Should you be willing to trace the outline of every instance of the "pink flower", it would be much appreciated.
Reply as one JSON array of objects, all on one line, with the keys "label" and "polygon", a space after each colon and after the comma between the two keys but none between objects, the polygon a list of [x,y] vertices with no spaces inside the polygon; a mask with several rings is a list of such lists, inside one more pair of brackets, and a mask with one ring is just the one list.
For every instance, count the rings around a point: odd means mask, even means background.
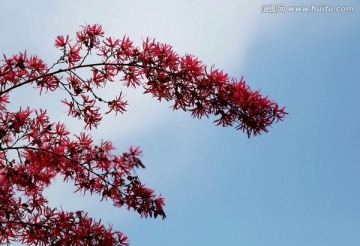
[{"label": "pink flower", "polygon": [[64,35],[59,35],[55,40],[55,47],[61,48],[59,47],[65,47],[69,42],[69,35],[66,35],[66,37],[62,36]]}]

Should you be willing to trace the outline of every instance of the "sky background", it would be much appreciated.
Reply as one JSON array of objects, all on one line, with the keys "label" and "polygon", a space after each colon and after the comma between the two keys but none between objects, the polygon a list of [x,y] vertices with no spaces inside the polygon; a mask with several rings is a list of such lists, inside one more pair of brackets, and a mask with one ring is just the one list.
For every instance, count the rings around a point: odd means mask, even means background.
[{"label": "sky background", "polygon": [[[360,4],[356,1],[286,1],[286,5],[354,6],[354,13],[262,13],[263,4],[285,3],[277,1],[177,0],[128,1],[118,0],[97,1],[89,0],[38,1],[2,0],[0,4],[0,52],[9,55],[26,50],[28,54],[37,54],[50,64],[58,59],[60,52],[53,47],[55,37],[60,34],[74,35],[80,25],[98,23],[103,25],[106,35],[121,38],[125,33],[138,44],[148,36],[169,44],[182,55],[189,53],[197,56],[205,63],[224,70],[232,77],[244,77],[252,89],[257,90],[285,106],[289,114],[284,121],[274,125],[268,133],[248,139],[246,135],[232,128],[223,128],[212,124],[213,118],[200,120],[191,118],[189,113],[171,111],[169,103],[159,102],[138,90],[125,92],[129,105],[128,112],[117,117],[107,116],[102,125],[92,133],[96,140],[112,140],[119,154],[132,144],[143,148],[143,159],[146,169],[138,172],[142,181],[165,197],[167,220],[141,219],[137,213],[111,207],[110,202],[99,202],[99,197],[82,196],[72,192],[76,189],[70,184],[64,185],[60,178],[46,191],[51,205],[68,210],[82,210],[125,233],[133,246],[154,245],[161,246],[200,245],[215,246],[219,245],[234,246],[360,246],[360,96],[360,45]],[[52,93],[38,98],[38,92],[28,87],[10,94],[11,107],[17,108],[22,105],[47,108],[52,120],[66,122],[75,133],[81,129],[82,124],[67,118],[66,110],[59,101],[63,96]],[[120,82],[116,89],[121,90]]]}]

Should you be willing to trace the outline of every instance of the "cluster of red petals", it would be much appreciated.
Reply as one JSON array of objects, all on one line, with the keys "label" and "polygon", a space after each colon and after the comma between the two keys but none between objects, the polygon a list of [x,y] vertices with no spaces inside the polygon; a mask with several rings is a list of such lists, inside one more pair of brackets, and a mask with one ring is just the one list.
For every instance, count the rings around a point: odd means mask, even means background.
[{"label": "cluster of red petals", "polygon": [[[141,152],[138,148],[130,147],[128,151],[120,155],[112,155],[113,147],[110,142],[105,141],[95,145],[90,135],[83,133],[72,135],[62,123],[50,121],[45,111],[26,108],[11,113],[7,108],[11,91],[21,86],[30,85],[40,90],[40,93],[62,89],[69,96],[62,101],[68,108],[68,114],[84,121],[86,130],[98,126],[102,119],[102,115],[99,104],[104,104],[108,112],[123,113],[126,109],[127,102],[120,91],[113,99],[105,99],[98,95],[97,88],[103,88],[110,82],[121,81],[124,87],[143,87],[145,93],[150,93],[159,100],[174,101],[173,108],[191,112],[192,117],[217,116],[216,123],[225,126],[233,126],[250,136],[266,132],[271,124],[284,118],[286,112],[273,101],[260,95],[258,91],[251,91],[243,79],[239,81],[232,79],[224,72],[213,67],[209,69],[192,55],[178,56],[169,45],[158,43],[150,39],[144,40],[142,48],[137,47],[126,37],[119,39],[105,37],[101,25],[84,25],[73,40],[68,36],[58,36],[55,41],[55,46],[61,50],[62,55],[58,61],[49,67],[38,56],[28,56],[26,52],[8,57],[4,55],[0,63],[0,243],[10,243],[13,239],[28,244],[45,245],[128,245],[127,237],[121,233],[105,227],[101,222],[89,218],[85,212],[66,212],[48,207],[46,199],[42,193],[56,175],[62,175],[65,181],[73,181],[79,191],[99,194],[103,199],[111,199],[116,207],[125,206],[145,217],[165,217],[163,197],[154,195],[154,191],[144,186],[133,172],[134,168],[144,167],[140,159]],[[87,57],[95,58],[89,63]],[[87,73],[79,72],[87,69]]]},{"label": "cluster of red petals", "polygon": [[[56,175],[60,174],[64,177],[64,181],[73,181],[78,191],[84,192],[97,193],[104,199],[111,199],[116,207],[124,206],[137,212],[145,217],[166,216],[163,210],[164,202],[162,197],[156,197],[153,190],[146,188],[132,172],[134,168],[144,167],[140,159],[141,152],[138,148],[130,147],[128,151],[120,155],[112,155],[113,145],[109,142],[104,141],[96,146],[89,135],[82,133],[71,138],[69,132],[62,123],[51,123],[45,111],[26,108],[16,112],[0,111],[0,242],[5,243],[20,237],[22,242],[44,245],[128,245],[127,238],[121,233],[105,227],[99,221],[95,221],[82,212],[68,213],[47,207],[47,201],[42,192]],[[3,109],[8,100],[6,95],[2,97],[0,104]]]},{"label": "cluster of red petals", "polygon": [[[223,126],[234,126],[238,129],[246,132],[248,136],[260,134],[267,131],[273,123],[283,119],[286,114],[283,107],[279,107],[277,103],[267,97],[262,96],[258,91],[252,91],[242,78],[238,80],[231,78],[224,72],[213,67],[208,68],[194,56],[190,55],[180,56],[172,50],[171,46],[148,39],[144,41],[141,49],[133,45],[129,38],[116,39],[109,37],[105,38],[101,25],[86,25],[77,33],[75,42],[71,43],[69,36],[58,36],[55,41],[55,46],[61,49],[63,53],[61,59],[49,69],[37,56],[26,57],[26,53],[21,53],[10,58],[4,57],[4,61],[0,68],[0,87],[5,92],[25,83],[35,83],[40,90],[54,90],[60,87],[66,90],[71,98],[63,100],[69,109],[69,114],[85,121],[87,128],[96,127],[102,119],[98,103],[104,103],[109,108],[108,112],[123,113],[126,109],[127,102],[123,98],[121,93],[112,100],[105,100],[94,93],[94,89],[105,87],[107,83],[119,80],[127,87],[137,87],[141,85],[145,89],[145,93],[150,93],[159,100],[170,100],[174,102],[173,109],[181,109],[185,111],[190,111],[193,117],[199,117],[214,115],[218,117],[214,122]],[[87,57],[95,52],[99,62],[85,63]],[[91,76],[85,78],[77,73],[82,69],[89,69]],[[56,70],[57,65],[61,68]]]}]

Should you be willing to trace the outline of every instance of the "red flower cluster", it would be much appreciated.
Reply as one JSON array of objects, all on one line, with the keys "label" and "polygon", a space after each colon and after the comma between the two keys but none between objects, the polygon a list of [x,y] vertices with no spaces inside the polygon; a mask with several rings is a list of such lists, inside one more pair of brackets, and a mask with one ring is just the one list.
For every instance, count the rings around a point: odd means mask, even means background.
[{"label": "red flower cluster", "polygon": [[[22,241],[26,243],[41,242],[45,245],[127,245],[126,237],[118,232],[114,232],[89,218],[84,213],[67,213],[47,207],[47,200],[42,194],[42,190],[50,184],[55,175],[60,174],[64,177],[64,181],[73,180],[79,191],[88,191],[98,193],[105,199],[111,199],[116,207],[126,206],[138,212],[143,216],[157,217],[159,215],[165,218],[163,197],[155,197],[153,190],[146,188],[131,172],[136,167],[144,167],[139,157],[142,153],[138,148],[130,147],[129,151],[119,156],[110,154],[114,146],[109,142],[102,142],[98,145],[94,145],[91,137],[83,133],[73,138],[62,123],[50,123],[45,111],[38,111],[27,108],[14,112],[2,111],[0,115],[0,139],[1,143],[0,162],[0,242],[5,242],[11,238],[21,235]],[[20,197],[16,191],[23,193]],[[16,153],[16,158],[10,153]]]},{"label": "red flower cluster", "polygon": [[[192,55],[178,56],[169,45],[158,43],[150,39],[145,40],[141,49],[137,47],[126,37],[122,39],[105,38],[101,25],[85,25],[76,35],[76,41],[72,42],[68,36],[58,36],[54,44],[62,51],[62,55],[58,61],[49,68],[38,56],[27,56],[26,52],[15,55],[9,58],[5,56],[0,63],[0,243],[9,243],[14,239],[26,244],[46,245],[128,245],[127,237],[120,232],[115,231],[90,218],[83,212],[66,212],[49,208],[42,192],[51,182],[56,175],[62,175],[65,181],[73,181],[79,191],[99,194],[103,199],[111,199],[116,207],[124,206],[137,212],[143,217],[165,217],[163,197],[154,195],[154,191],[144,186],[133,172],[134,168],[145,167],[140,159],[141,150],[133,147],[121,155],[112,155],[113,145],[105,140],[96,146],[90,136],[84,133],[72,136],[63,124],[50,121],[45,111],[26,108],[11,113],[7,108],[10,92],[20,86],[31,85],[43,92],[61,89],[67,92],[68,98],[62,100],[68,108],[69,115],[84,120],[86,130],[96,126],[101,122],[102,116],[98,103],[103,103],[108,108],[107,112],[124,113],[127,103],[120,92],[114,99],[106,100],[98,95],[96,89],[105,87],[107,83],[119,80],[127,87],[137,87],[142,85],[146,93],[150,93],[159,100],[174,100],[173,108],[191,112],[192,116],[199,118],[213,114],[219,116],[215,122],[224,126],[233,126],[247,133],[249,137],[266,131],[272,123],[283,119],[286,112],[273,101],[250,90],[242,78],[239,82],[229,78],[227,74],[213,67],[209,69]],[[99,61],[90,63],[86,63],[88,57],[95,53]],[[79,71],[88,69],[88,77],[79,74]]]}]

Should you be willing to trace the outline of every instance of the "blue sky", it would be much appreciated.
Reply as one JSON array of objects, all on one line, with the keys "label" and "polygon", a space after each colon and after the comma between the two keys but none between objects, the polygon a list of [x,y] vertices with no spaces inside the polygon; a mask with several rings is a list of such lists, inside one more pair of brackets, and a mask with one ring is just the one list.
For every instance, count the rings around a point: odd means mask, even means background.
[{"label": "blue sky", "polygon": [[[59,54],[53,46],[53,40],[59,34],[73,34],[84,22],[103,24],[107,35],[122,37],[125,33],[138,43],[148,36],[170,44],[181,54],[192,53],[208,64],[214,64],[238,79],[243,75],[252,89],[259,90],[286,107],[289,114],[283,122],[274,125],[267,134],[248,139],[246,135],[233,129],[214,126],[211,119],[193,120],[188,113],[172,111],[167,103],[157,101],[139,91],[126,91],[130,105],[126,114],[115,117],[109,116],[93,134],[97,140],[104,139],[113,141],[119,152],[131,145],[142,146],[146,170],[138,172],[144,182],[166,198],[167,220],[140,219],[138,214],[111,207],[111,203],[100,203],[98,197],[82,197],[71,192],[75,189],[70,185],[63,185],[60,178],[47,192],[51,205],[67,209],[84,210],[128,235],[133,246],[145,245],[172,246],[186,245],[303,246],[360,246],[360,112],[359,108],[360,4],[355,1],[286,1],[286,5],[355,6],[354,13],[261,13],[261,7],[265,4],[281,3],[270,1],[179,1],[135,1],[109,0],[100,4],[99,1],[34,1],[0,1],[1,52],[11,54],[26,50],[30,54],[37,54],[50,64]],[[9,97],[14,108],[28,104],[38,107],[47,107],[53,119],[67,122],[74,131],[80,130],[82,125],[66,118],[65,108],[59,110],[61,95],[48,94],[40,98],[32,88],[23,88]]]}]

